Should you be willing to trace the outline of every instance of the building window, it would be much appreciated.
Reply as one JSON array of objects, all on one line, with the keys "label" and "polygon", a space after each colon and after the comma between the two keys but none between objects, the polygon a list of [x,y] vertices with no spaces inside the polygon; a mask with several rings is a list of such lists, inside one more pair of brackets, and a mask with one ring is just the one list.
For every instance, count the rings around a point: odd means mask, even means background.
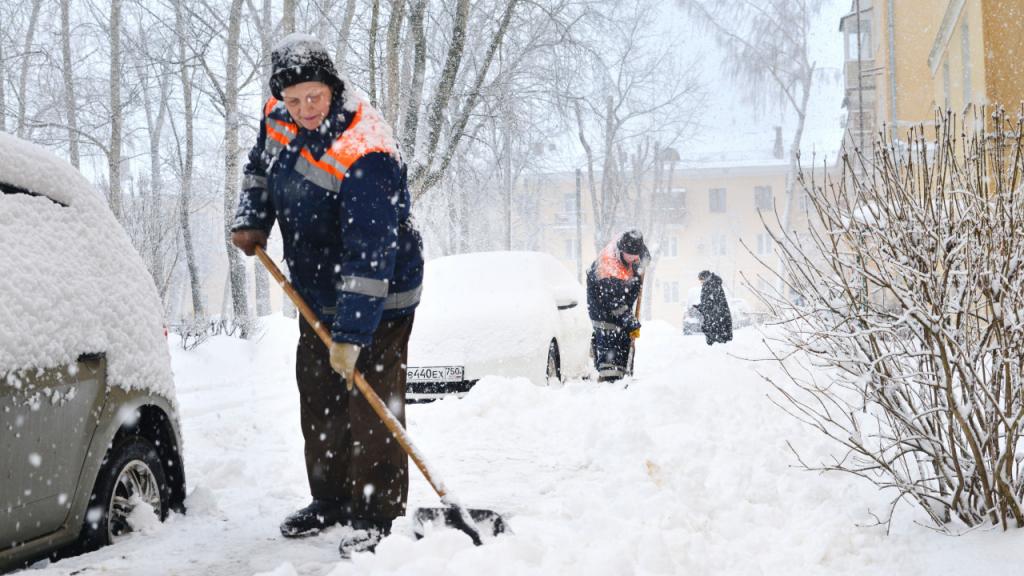
[{"label": "building window", "polygon": [[766,232],[762,232],[757,235],[757,254],[763,256],[772,254],[772,240],[770,235]]},{"label": "building window", "polygon": [[578,212],[576,197],[576,193],[567,193],[563,195],[563,205],[562,212],[569,214],[574,214]]},{"label": "building window", "polygon": [[662,282],[664,298],[664,303],[678,303],[680,300],[680,289],[678,281]]},{"label": "building window", "polygon": [[755,194],[755,206],[757,210],[769,210],[773,208],[773,195],[771,186],[756,186],[754,190]]},{"label": "building window", "polygon": [[674,236],[669,238],[667,243],[666,243],[664,256],[668,258],[673,258],[678,257],[678,238]]},{"label": "building window", "polygon": [[564,239],[564,250],[565,256],[563,257],[567,260],[571,260],[575,261],[578,257],[578,249],[577,251],[578,244],[575,239]]},{"label": "building window", "polygon": [[[866,60],[871,60],[873,57],[873,43],[871,31],[871,19],[861,19],[858,27],[858,22],[853,18],[848,19],[844,19],[843,23],[847,45],[846,46],[847,61]],[[859,33],[859,44],[858,41],[858,31]]]},{"label": "building window", "polygon": [[963,105],[965,106],[972,101],[971,76],[971,57],[969,37],[969,27],[966,17],[961,26],[961,44],[963,95]]},{"label": "building window", "polygon": [[711,251],[712,256],[725,256],[727,253],[727,242],[725,234],[715,234],[712,236]]},{"label": "building window", "polygon": [[948,58],[943,58],[942,71],[944,106],[947,110],[951,108],[950,96],[951,92],[950,66]]},{"label": "building window", "polygon": [[726,188],[713,188],[709,190],[709,208],[711,212],[725,213],[726,209]]},{"label": "building window", "polygon": [[809,211],[812,207],[812,205],[809,194],[805,191],[797,191],[798,197],[798,207],[800,211],[805,212]]}]

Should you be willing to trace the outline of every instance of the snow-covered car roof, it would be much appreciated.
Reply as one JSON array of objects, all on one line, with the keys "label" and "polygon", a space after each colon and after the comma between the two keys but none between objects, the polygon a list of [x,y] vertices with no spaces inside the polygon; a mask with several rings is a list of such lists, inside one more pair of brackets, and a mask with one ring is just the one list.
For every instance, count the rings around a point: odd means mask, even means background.
[{"label": "snow-covered car roof", "polygon": [[428,358],[432,361],[465,361],[467,356],[483,358],[507,355],[517,350],[533,349],[538,341],[546,342],[557,320],[557,305],[566,305],[571,302],[585,307],[585,296],[580,285],[552,255],[539,252],[478,252],[441,257],[426,262],[422,302],[417,311],[410,347],[410,362]]},{"label": "snow-covered car roof", "polygon": [[80,354],[106,353],[109,383],[127,389],[146,388],[173,400],[173,386],[168,349],[163,332],[162,306],[148,272],[126,234],[100,196],[73,166],[34,144],[0,133],[0,184],[4,184],[0,200],[0,244],[5,252],[0,264],[0,385],[20,386],[19,371],[73,365]]},{"label": "snow-covered car roof", "polygon": [[61,204],[68,205],[72,204],[76,195],[91,189],[90,185],[76,169],[47,150],[0,131],[0,183],[22,190],[29,194],[44,196]]}]

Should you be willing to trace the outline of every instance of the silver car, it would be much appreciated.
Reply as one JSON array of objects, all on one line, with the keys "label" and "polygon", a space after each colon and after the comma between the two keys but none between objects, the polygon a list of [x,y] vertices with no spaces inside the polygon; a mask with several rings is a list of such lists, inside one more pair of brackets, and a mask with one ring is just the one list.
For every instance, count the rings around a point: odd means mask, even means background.
[{"label": "silver car", "polygon": [[37,559],[96,548],[114,542],[131,531],[134,514],[148,513],[163,519],[170,510],[182,510],[185,486],[180,434],[160,302],[144,265],[103,200],[71,166],[33,144],[0,133],[0,244],[6,253],[0,260],[0,572]]}]

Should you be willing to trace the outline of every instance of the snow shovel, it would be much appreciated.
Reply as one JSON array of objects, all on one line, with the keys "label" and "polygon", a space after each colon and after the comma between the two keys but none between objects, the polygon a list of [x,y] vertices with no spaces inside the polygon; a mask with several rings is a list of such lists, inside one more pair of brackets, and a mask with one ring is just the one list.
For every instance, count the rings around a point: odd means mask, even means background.
[{"label": "snow shovel", "polygon": [[[410,457],[439,496],[444,507],[436,508],[418,508],[414,515],[414,531],[418,537],[423,537],[423,525],[442,523],[466,533],[477,547],[482,544],[481,532],[491,536],[496,536],[509,530],[506,522],[497,512],[484,509],[470,509],[463,507],[447,488],[436,472],[428,464],[401,423],[392,413],[360,372],[356,371],[353,378],[354,384],[406,453]],[[287,280],[262,247],[256,246],[256,253],[262,263],[278,283],[322,341],[329,347],[333,340],[326,327],[321,324],[315,313]]]},{"label": "snow shovel", "polygon": [[[644,282],[644,275],[641,273],[635,312],[636,318],[639,319],[641,314],[641,307]],[[633,370],[635,353],[635,339],[630,341],[630,349],[627,362],[627,368],[626,373],[631,376],[633,374]]]}]

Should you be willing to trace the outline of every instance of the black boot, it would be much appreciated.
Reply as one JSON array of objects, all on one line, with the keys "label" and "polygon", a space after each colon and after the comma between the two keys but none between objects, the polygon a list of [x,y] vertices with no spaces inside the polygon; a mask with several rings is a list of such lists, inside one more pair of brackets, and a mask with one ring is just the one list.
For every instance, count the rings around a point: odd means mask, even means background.
[{"label": "black boot", "polygon": [[280,526],[281,535],[291,538],[317,534],[320,530],[349,520],[350,516],[350,507],[344,502],[332,500],[314,499],[309,505],[289,515]]},{"label": "black boot", "polygon": [[373,519],[355,518],[346,523],[339,546],[339,551],[342,558],[349,559],[355,552],[373,552],[377,544],[385,537],[390,534],[392,522],[390,519]]}]

